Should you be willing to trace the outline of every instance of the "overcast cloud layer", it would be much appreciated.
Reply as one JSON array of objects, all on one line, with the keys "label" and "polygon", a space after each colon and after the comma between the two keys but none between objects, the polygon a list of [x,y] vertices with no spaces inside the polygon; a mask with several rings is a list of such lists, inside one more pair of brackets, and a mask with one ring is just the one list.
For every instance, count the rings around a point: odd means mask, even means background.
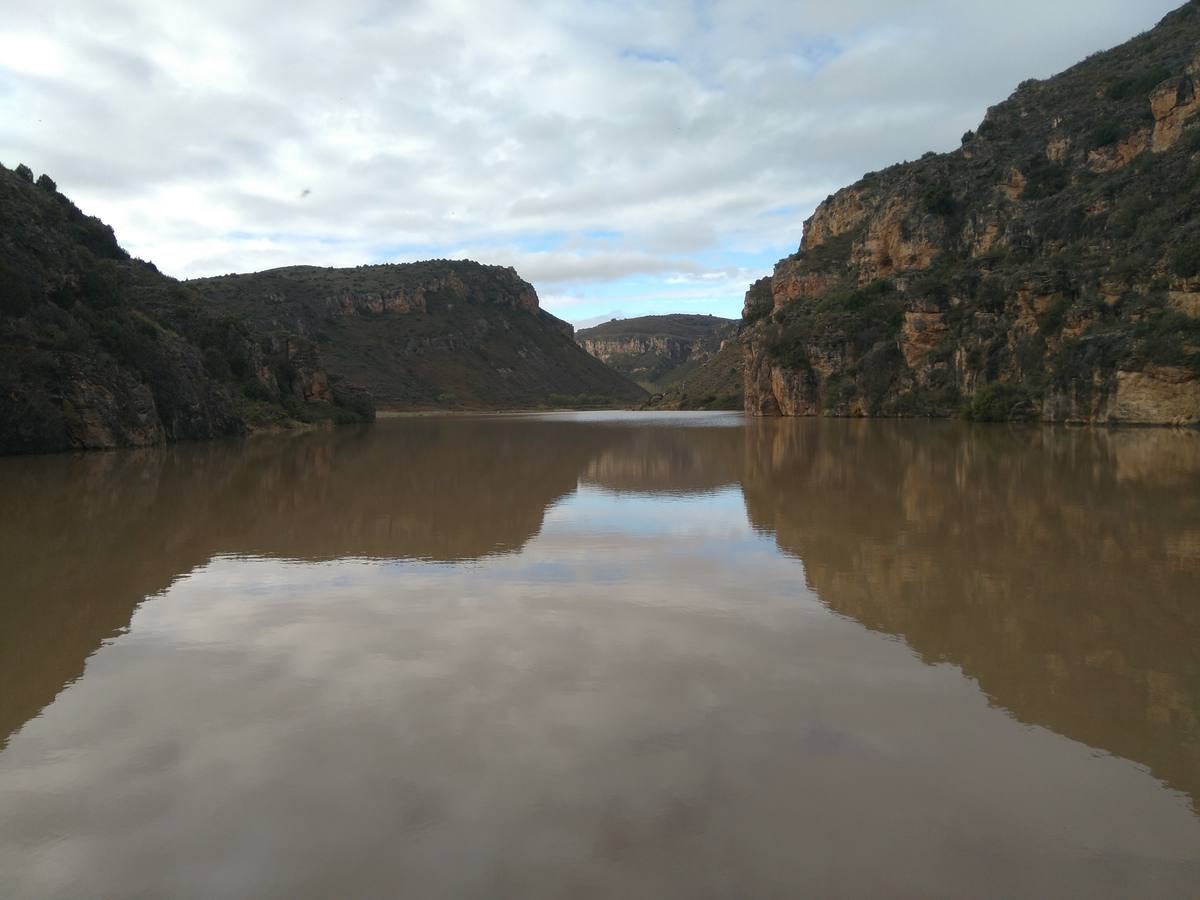
[{"label": "overcast cloud layer", "polygon": [[826,195],[869,170],[952,146],[1025,77],[1045,77],[1152,26],[1181,0],[1025,0],[985,4],[952,0],[671,0],[659,3],[531,0],[294,1],[286,4],[231,0],[190,3],[143,0],[50,0],[5,8],[0,52],[0,162],[49,173],[83,209],[113,224],[124,247],[179,278],[296,264],[342,265],[458,256],[514,266],[537,286],[545,307],[574,322],[675,310],[737,315],[746,285],[798,245],[803,220]]}]

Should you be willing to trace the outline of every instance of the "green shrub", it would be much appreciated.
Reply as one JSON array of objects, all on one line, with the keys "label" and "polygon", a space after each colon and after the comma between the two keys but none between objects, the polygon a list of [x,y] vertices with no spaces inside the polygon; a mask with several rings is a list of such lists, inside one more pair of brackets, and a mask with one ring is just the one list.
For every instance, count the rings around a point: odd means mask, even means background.
[{"label": "green shrub", "polygon": [[1052,163],[1039,156],[1035,157],[1029,168],[1027,175],[1027,184],[1024,194],[1025,199],[1034,200],[1050,197],[1065,189],[1070,184],[1070,173],[1066,167],[1057,163]]},{"label": "green shrub", "polygon": [[1200,241],[1191,241],[1177,247],[1171,252],[1170,259],[1171,270],[1182,277],[1191,278],[1200,275]]},{"label": "green shrub", "polygon": [[79,277],[79,286],[82,300],[94,309],[105,309],[120,305],[122,301],[122,293],[121,274],[116,265],[107,260],[96,260],[93,264],[85,266]]},{"label": "green shrub", "polygon": [[1073,301],[1068,297],[1062,297],[1057,300],[1043,313],[1038,317],[1039,327],[1046,334],[1054,335],[1061,332],[1067,314],[1072,307]]},{"label": "green shrub", "polygon": [[1105,96],[1110,100],[1119,101],[1134,97],[1141,97],[1147,95],[1162,82],[1171,77],[1171,71],[1165,67],[1160,65],[1146,70],[1140,73],[1122,78],[1108,87],[1105,92]]},{"label": "green shrub", "polygon": [[1105,148],[1116,144],[1125,136],[1124,130],[1119,123],[1112,121],[1107,121],[1094,128],[1088,137],[1088,148],[1093,150]]},{"label": "green shrub", "polygon": [[1002,422],[1027,420],[1036,414],[1035,399],[1025,386],[1002,383],[991,383],[980,389],[966,402],[961,411],[963,417],[971,421],[982,422]]},{"label": "green shrub", "polygon": [[33,305],[35,297],[31,281],[32,272],[23,271],[13,262],[0,255],[0,315],[23,316]]},{"label": "green shrub", "polygon": [[932,214],[947,217],[954,215],[958,209],[958,204],[949,185],[943,182],[927,185],[922,195],[922,202],[926,210]]}]

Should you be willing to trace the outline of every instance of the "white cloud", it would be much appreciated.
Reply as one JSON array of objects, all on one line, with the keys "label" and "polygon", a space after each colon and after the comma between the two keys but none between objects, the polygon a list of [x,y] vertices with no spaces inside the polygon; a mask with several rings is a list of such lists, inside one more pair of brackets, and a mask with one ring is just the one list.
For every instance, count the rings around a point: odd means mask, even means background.
[{"label": "white cloud", "polygon": [[278,5],[252,0],[183,4],[141,0],[64,0],[8,10],[0,46],[0,161],[49,172],[80,206],[112,223],[126,248],[181,277],[302,262],[336,265],[457,252],[515,266],[549,295],[563,295],[565,286],[644,276],[721,281],[722,254],[785,254],[799,242],[802,220],[826,194],[867,170],[949,146],[1024,77],[1047,75],[1154,24],[1177,0],[1073,0],[1056,4],[1017,0],[1002,7],[935,0],[880,0],[605,3],[540,0],[410,0],[404,3],[297,1],[281,16]]}]

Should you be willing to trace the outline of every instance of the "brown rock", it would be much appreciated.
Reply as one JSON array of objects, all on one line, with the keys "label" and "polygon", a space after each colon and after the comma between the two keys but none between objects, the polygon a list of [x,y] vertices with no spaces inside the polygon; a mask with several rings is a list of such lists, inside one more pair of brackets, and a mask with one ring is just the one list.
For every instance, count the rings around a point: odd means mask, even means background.
[{"label": "brown rock", "polygon": [[1111,421],[1148,422],[1182,425],[1200,425],[1200,384],[1191,372],[1180,368],[1161,366],[1149,366],[1141,372],[1117,372],[1117,390],[1109,402],[1105,417]]},{"label": "brown rock", "polygon": [[944,338],[949,330],[944,323],[943,313],[909,311],[904,314],[904,322],[901,333],[900,348],[908,366],[913,367],[921,363]]},{"label": "brown rock", "polygon": [[1162,153],[1171,149],[1179,140],[1182,135],[1185,122],[1200,112],[1200,102],[1197,97],[1194,81],[1191,76],[1183,76],[1168,81],[1159,86],[1150,97],[1151,108],[1155,121],[1152,144],[1153,153]]},{"label": "brown rock", "polygon": [[808,272],[804,271],[803,257],[785,259],[776,265],[771,283],[773,310],[776,311],[788,304],[799,300],[818,296],[838,281],[837,277],[829,274]]},{"label": "brown rock", "polygon": [[1138,131],[1113,146],[1090,151],[1087,160],[1088,168],[1095,173],[1105,173],[1122,169],[1148,149],[1151,143],[1151,131],[1147,128]]}]

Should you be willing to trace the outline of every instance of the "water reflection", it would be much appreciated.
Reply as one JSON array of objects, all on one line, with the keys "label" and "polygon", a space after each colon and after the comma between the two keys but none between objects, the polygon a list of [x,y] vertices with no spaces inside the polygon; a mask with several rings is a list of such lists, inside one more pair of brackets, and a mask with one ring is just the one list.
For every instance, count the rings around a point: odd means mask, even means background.
[{"label": "water reflection", "polygon": [[936,423],[916,428],[900,423],[849,422],[810,428],[762,423],[748,429],[744,490],[751,522],[804,562],[810,585],[832,609],[876,630],[900,636],[929,663],[951,662],[976,679],[992,700],[1026,721],[1149,766],[1160,777],[1200,802],[1200,435],[1179,432],[968,428]]},{"label": "water reflection", "polygon": [[[722,896],[805,885],[819,893],[1073,893],[1091,873],[1098,893],[1172,896],[1200,876],[1195,811],[1200,794],[1200,492],[1200,436],[1178,432],[972,429],[949,424],[751,421],[725,415],[660,418],[563,416],[394,420],[370,429],[78,457],[0,460],[0,542],[6,590],[0,604],[0,798],[0,831],[26,876],[16,887],[50,883],[66,858],[110,892],[229,893],[370,893],[399,879],[418,895]],[[1176,804],[1128,759],[1189,799]],[[45,842],[42,826],[75,842]],[[323,861],[299,883],[306,858]]]}]

